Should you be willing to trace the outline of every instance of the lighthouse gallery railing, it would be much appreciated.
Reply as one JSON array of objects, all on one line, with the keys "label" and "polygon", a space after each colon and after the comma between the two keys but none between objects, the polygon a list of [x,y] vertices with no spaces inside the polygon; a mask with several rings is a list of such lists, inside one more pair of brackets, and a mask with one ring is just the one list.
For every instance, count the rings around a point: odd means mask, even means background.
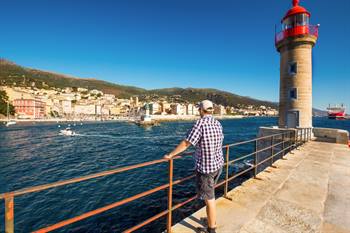
[{"label": "lighthouse gallery railing", "polygon": [[[124,232],[132,232],[166,215],[167,222],[166,226],[167,232],[171,232],[172,222],[172,212],[186,204],[196,199],[196,195],[191,197],[185,201],[174,205],[173,202],[173,186],[194,178],[195,174],[190,176],[176,180],[173,180],[174,159],[180,159],[185,156],[191,155],[191,153],[183,153],[182,155],[169,160],[161,159],[133,165],[114,169],[76,178],[43,185],[36,186],[0,194],[0,200],[4,198],[5,206],[5,233],[14,233],[14,198],[21,195],[46,190],[52,188],[80,182],[124,172],[161,163],[168,163],[168,183],[116,202],[83,214],[34,231],[40,233],[52,231],[101,213],[149,195],[168,188],[168,199],[167,210],[163,211],[131,228],[124,230]],[[229,182],[238,177],[250,171],[253,172],[254,177],[258,174],[261,169],[263,164],[269,162],[271,167],[275,160],[275,157],[279,156],[283,157],[286,153],[300,146],[311,139],[312,132],[312,128],[305,128],[294,130],[288,130],[282,133],[261,137],[246,141],[230,144],[223,147],[226,151],[225,156],[225,178],[216,185],[216,188],[224,185],[224,197],[227,197]],[[245,155],[232,160],[230,160],[230,155],[232,156],[234,148],[249,143],[255,143],[255,150],[251,153]],[[231,166],[239,161],[246,159],[253,156],[255,164],[251,164],[247,169],[235,173],[229,174],[229,166]],[[258,157],[259,153],[265,152],[270,152],[269,156],[260,161]],[[267,146],[259,147],[259,143],[262,141],[268,142]],[[279,149],[278,153],[275,149]]]},{"label": "lighthouse gallery railing", "polygon": [[275,44],[279,43],[279,42],[288,37],[291,37],[301,35],[311,35],[317,37],[318,37],[319,25],[309,25],[307,26],[297,26],[293,28],[288,29],[278,32],[276,32],[275,37]]}]

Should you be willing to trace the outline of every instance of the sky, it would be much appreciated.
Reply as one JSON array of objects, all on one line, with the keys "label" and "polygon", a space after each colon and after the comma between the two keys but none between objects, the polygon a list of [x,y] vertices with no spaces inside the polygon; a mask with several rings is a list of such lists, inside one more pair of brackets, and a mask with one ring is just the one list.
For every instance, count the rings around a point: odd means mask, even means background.
[{"label": "sky", "polygon": [[[271,101],[279,101],[279,55],[274,46],[275,24],[280,30],[280,21],[291,6],[291,0],[253,0],[245,1],[223,0],[89,0],[10,0],[0,0],[0,57],[5,58],[24,66],[86,78],[96,78],[120,84],[136,86],[148,89],[175,87],[215,88],[241,95]],[[344,104],[350,109],[350,25],[350,0],[301,0],[301,5],[311,12],[311,24],[320,24],[319,39],[313,51],[313,106],[324,110],[330,104]]]}]

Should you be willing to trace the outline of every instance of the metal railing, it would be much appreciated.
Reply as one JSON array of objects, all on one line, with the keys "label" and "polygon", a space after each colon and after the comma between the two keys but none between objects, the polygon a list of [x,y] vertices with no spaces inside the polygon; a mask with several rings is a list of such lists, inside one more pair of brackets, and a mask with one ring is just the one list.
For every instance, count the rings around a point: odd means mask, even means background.
[{"label": "metal railing", "polygon": [[[132,232],[166,215],[167,222],[166,225],[167,232],[171,233],[172,221],[172,212],[197,198],[197,194],[180,203],[173,205],[173,186],[194,178],[195,174],[173,181],[174,160],[194,153],[184,153],[180,156],[177,156],[170,160],[162,159],[142,163],[101,172],[85,176],[43,185],[36,186],[0,194],[0,200],[4,199],[5,205],[5,233],[14,233],[14,198],[25,194],[37,192],[66,185],[85,181],[97,178],[116,174],[140,168],[162,163],[168,163],[168,183],[102,207],[85,213],[80,215],[34,231],[38,233],[49,232],[63,227],[109,210],[149,195],[163,190],[168,189],[167,209],[144,221],[135,226],[123,231],[126,232]],[[226,150],[224,168],[225,166],[225,178],[216,184],[216,188],[224,185],[224,197],[227,197],[229,182],[238,177],[252,170],[254,178],[259,173],[259,169],[264,169],[269,166],[262,167],[267,161],[271,167],[277,156],[283,157],[288,152],[299,147],[311,139],[312,132],[312,128],[302,128],[304,129],[286,130],[285,132],[257,138],[251,140],[230,144],[223,147]],[[248,144],[254,143],[255,147],[253,152],[244,155],[232,160],[230,158],[233,154],[233,150],[239,146]],[[250,158],[254,161],[248,168],[236,173],[233,171],[229,172],[229,167],[239,161]],[[269,145],[265,146],[266,142]]]},{"label": "metal railing", "polygon": [[317,37],[318,37],[319,25],[309,25],[305,26],[297,26],[293,28],[287,29],[286,29],[275,34],[275,44],[277,44],[284,39],[288,37],[296,36],[301,35],[311,35]]}]

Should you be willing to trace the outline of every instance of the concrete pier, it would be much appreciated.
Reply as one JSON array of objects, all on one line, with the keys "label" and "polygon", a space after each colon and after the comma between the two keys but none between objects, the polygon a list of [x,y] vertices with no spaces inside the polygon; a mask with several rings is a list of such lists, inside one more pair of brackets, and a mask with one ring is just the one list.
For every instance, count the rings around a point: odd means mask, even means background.
[{"label": "concrete pier", "polygon": [[[307,232],[340,233],[350,232],[350,149],[345,145],[327,142],[311,141],[300,148],[291,152],[282,159],[275,162],[273,166],[258,174],[257,179],[251,178],[240,186],[230,191],[228,195],[232,200],[221,198],[217,199],[217,233],[264,233]],[[172,228],[172,233],[189,233],[196,232],[196,227],[206,226],[204,207]]]}]

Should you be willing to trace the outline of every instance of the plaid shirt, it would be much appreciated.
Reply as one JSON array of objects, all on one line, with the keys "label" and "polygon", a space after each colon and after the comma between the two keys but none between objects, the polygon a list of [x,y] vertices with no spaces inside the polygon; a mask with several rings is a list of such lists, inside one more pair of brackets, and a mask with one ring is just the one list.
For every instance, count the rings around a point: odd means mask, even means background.
[{"label": "plaid shirt", "polygon": [[224,161],[222,147],[224,135],[223,134],[223,129],[219,121],[208,115],[196,121],[193,127],[189,132],[186,138],[186,140],[196,147],[195,156],[195,160],[196,170],[201,173],[205,174],[214,172],[223,166]]}]

